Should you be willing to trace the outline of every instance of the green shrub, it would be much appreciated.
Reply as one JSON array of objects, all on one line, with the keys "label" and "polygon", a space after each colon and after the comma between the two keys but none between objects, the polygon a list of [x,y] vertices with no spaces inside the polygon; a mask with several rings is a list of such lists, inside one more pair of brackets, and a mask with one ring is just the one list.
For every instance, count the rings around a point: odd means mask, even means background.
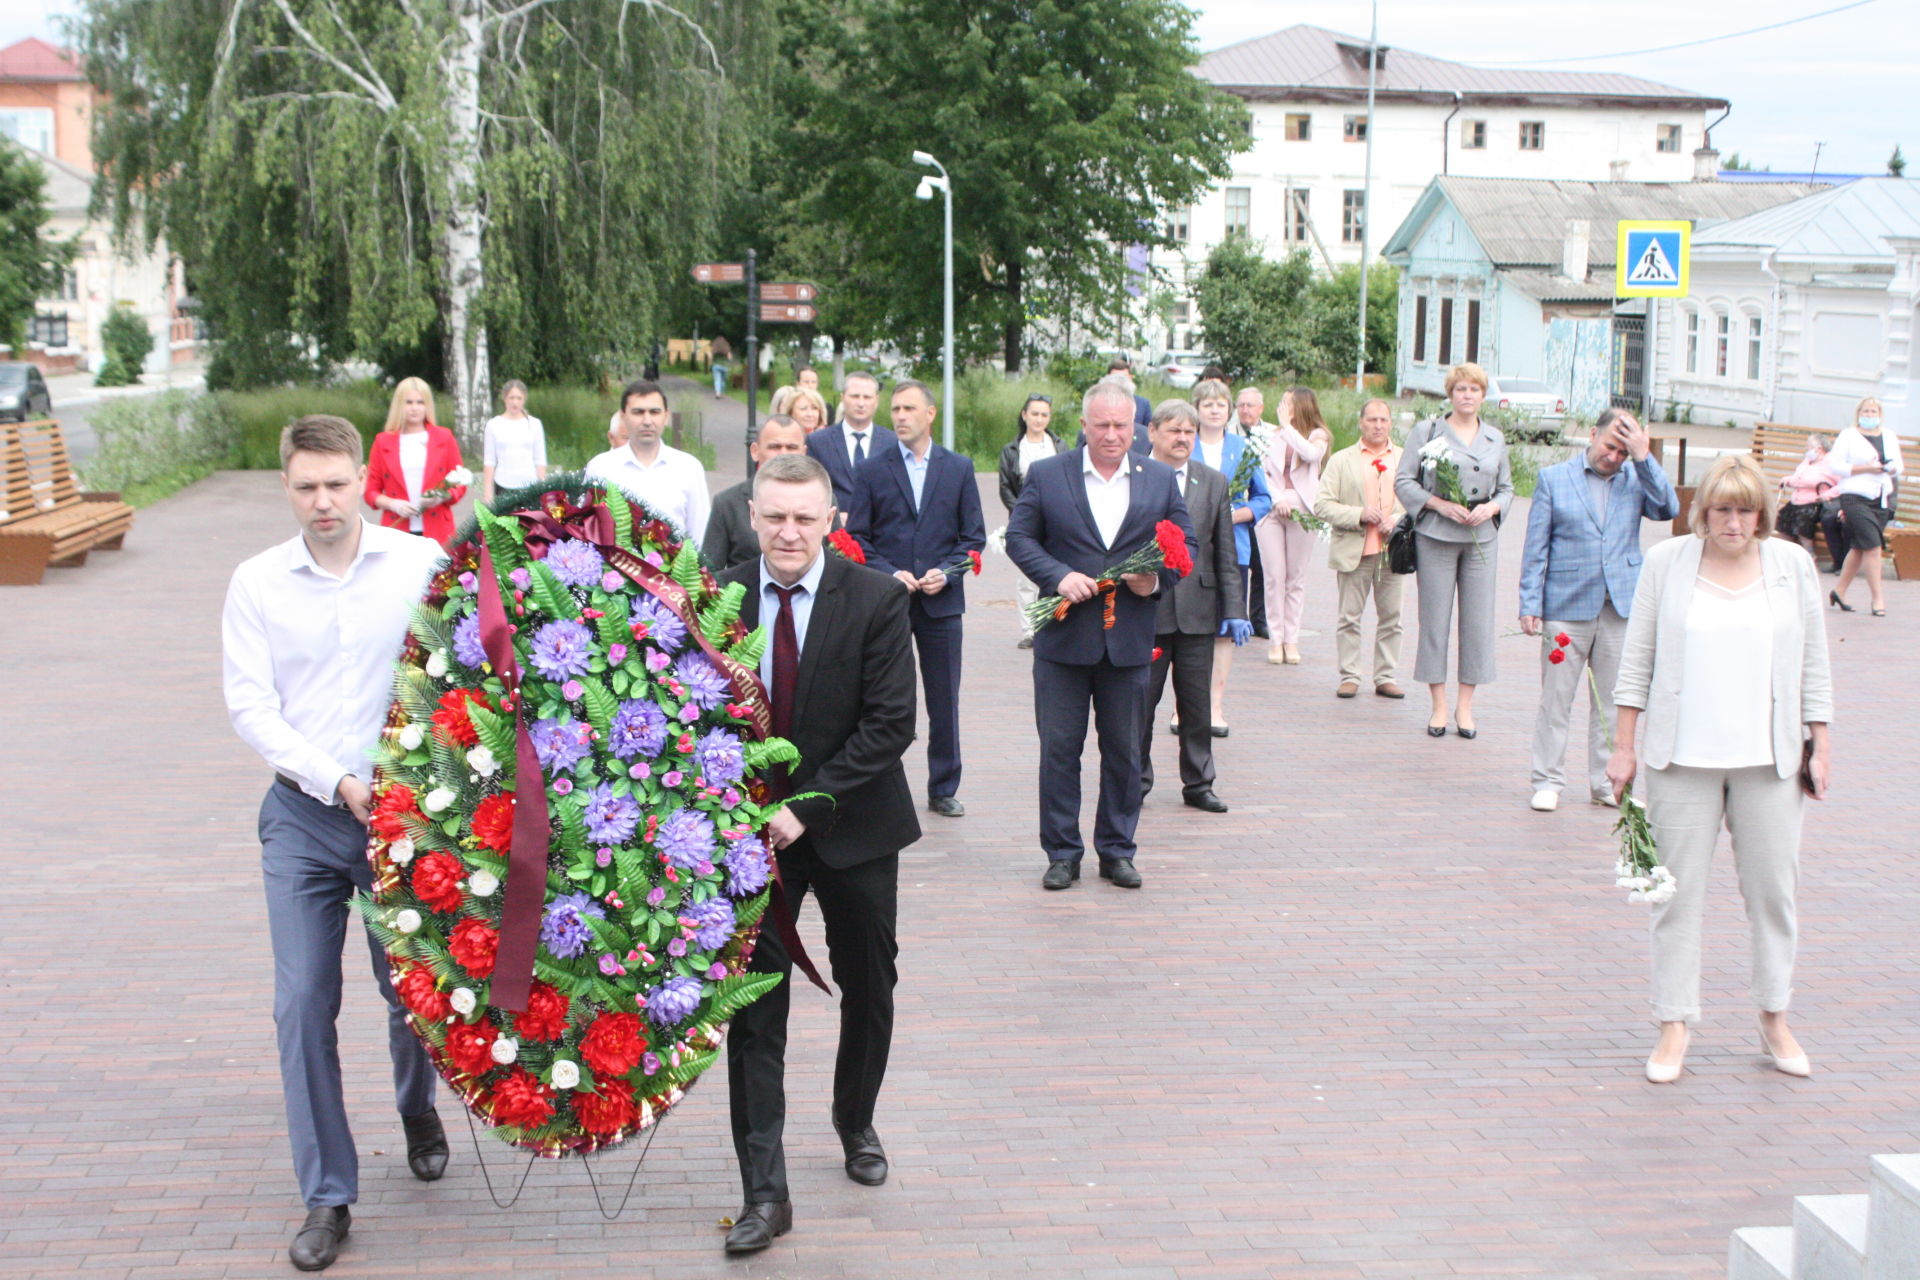
[{"label": "green shrub", "polygon": [[96,386],[108,387],[137,384],[147,356],[153,351],[154,340],[145,323],[128,307],[123,304],[113,307],[102,326],[101,339],[107,358],[95,377]]},{"label": "green shrub", "polygon": [[85,488],[120,492],[131,503],[142,507],[202,478],[215,469],[232,465],[239,425],[218,397],[175,390],[155,396],[108,401],[90,415],[89,421],[101,445],[82,470]]}]

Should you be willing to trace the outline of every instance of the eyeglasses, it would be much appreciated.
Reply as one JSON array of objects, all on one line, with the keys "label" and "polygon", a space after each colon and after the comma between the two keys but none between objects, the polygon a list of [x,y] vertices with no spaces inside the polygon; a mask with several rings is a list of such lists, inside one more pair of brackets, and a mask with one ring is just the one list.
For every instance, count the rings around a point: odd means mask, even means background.
[{"label": "eyeglasses", "polygon": [[1052,401],[1050,395],[1036,394],[1032,394],[1027,399],[1028,404],[1039,402],[1051,405]]}]

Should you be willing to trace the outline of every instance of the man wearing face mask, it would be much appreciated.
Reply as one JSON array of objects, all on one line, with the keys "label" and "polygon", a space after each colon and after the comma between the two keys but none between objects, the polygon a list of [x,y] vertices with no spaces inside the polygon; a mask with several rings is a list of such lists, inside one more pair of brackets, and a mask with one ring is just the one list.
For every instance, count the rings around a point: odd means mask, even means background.
[{"label": "man wearing face mask", "polygon": [[1572,702],[1592,669],[1595,704],[1589,707],[1588,791],[1594,804],[1615,803],[1606,771],[1609,750],[1606,731],[1614,716],[1612,697],[1641,564],[1641,520],[1670,521],[1679,513],[1677,495],[1657,460],[1651,457],[1649,435],[1631,414],[1610,407],[1601,413],[1584,454],[1541,470],[1530,510],[1521,571],[1520,622],[1525,635],[1544,636],[1541,656],[1542,690],[1533,739],[1531,808],[1542,812],[1555,810],[1565,780],[1564,761]]}]

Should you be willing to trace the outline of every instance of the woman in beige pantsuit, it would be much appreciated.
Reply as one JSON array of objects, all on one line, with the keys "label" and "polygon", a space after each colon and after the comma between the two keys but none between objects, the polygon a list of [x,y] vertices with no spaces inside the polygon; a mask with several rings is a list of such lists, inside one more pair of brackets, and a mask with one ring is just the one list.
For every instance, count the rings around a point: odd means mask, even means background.
[{"label": "woman in beige pantsuit", "polygon": [[[1670,539],[1648,551],[1633,602],[1616,689],[1615,748],[1606,770],[1617,799],[1637,774],[1635,736],[1644,715],[1645,804],[1659,854],[1678,884],[1673,898],[1651,909],[1652,1007],[1662,1032],[1645,1068],[1650,1082],[1677,1080],[1700,1009],[1700,925],[1713,850],[1722,824],[1729,830],[1752,941],[1751,991],[1759,1010],[1759,1047],[1779,1071],[1809,1075],[1808,1059],[1786,1023],[1797,938],[1795,900],[1804,793],[1823,798],[1829,775],[1830,674],[1817,568],[1809,554],[1786,539],[1771,539],[1773,511],[1769,484],[1753,459],[1740,454],[1716,461],[1697,492],[1690,519],[1694,536]],[[1802,788],[1803,741],[1808,784]]]}]

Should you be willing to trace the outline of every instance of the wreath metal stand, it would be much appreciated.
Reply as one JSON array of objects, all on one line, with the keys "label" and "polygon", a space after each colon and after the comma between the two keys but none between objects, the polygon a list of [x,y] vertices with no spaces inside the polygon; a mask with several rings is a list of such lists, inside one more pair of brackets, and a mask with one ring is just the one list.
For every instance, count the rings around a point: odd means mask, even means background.
[{"label": "wreath metal stand", "polygon": [[[657,1122],[650,1129],[625,1189],[617,1205],[610,1211],[598,1180],[593,1171],[590,1157],[582,1154],[580,1162],[594,1193],[596,1205],[604,1220],[615,1221],[622,1215],[630,1199],[652,1143],[661,1125]],[[466,1118],[474,1148],[475,1160],[481,1171],[491,1199],[498,1209],[513,1208],[522,1194],[533,1167],[540,1158],[537,1154],[529,1156],[510,1197],[503,1199],[495,1186],[482,1151],[482,1145],[472,1115],[468,1110]]]}]

